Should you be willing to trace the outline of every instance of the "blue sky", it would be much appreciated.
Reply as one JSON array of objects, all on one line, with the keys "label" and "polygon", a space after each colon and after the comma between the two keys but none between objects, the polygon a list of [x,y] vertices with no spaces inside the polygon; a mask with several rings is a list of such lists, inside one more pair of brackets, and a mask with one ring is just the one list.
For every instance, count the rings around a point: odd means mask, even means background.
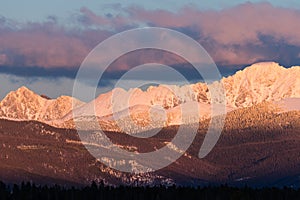
[{"label": "blue sky", "polygon": [[148,9],[162,9],[166,10],[175,11],[185,6],[190,5],[196,6],[198,8],[204,10],[210,10],[208,9],[218,10],[231,7],[242,3],[249,2],[257,3],[258,2],[268,2],[276,6],[286,7],[291,8],[300,8],[300,1],[296,0],[289,0],[285,1],[281,0],[264,1],[256,0],[249,1],[237,0],[219,1],[221,0],[202,1],[204,0],[196,1],[185,1],[181,0],[177,1],[171,0],[155,0],[151,1],[129,0],[124,1],[114,0],[107,1],[89,0],[54,0],[50,1],[32,0],[21,1],[17,0],[1,0],[0,15],[13,19],[21,21],[41,21],[45,20],[49,16],[54,16],[65,19],[69,17],[70,15],[79,11],[81,7],[87,7],[96,13],[115,12],[109,5],[118,5],[122,7],[125,7],[133,5],[138,5],[144,7]]}]

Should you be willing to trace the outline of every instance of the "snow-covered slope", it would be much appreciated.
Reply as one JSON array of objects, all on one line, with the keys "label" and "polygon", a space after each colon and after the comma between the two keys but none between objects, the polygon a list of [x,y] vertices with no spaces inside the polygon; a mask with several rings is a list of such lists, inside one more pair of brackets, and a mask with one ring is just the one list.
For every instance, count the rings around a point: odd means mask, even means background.
[{"label": "snow-covered slope", "polygon": [[[300,67],[293,67],[288,69],[280,66],[276,63],[272,62],[265,62],[263,63],[258,63],[237,72],[235,75],[222,79],[221,82],[224,86],[226,93],[227,106],[234,108],[239,108],[251,106],[264,101],[278,101],[285,98],[291,98],[300,97]],[[117,112],[136,105],[145,105],[149,106],[156,105],[161,106],[166,109],[171,109],[181,104],[192,101],[195,101],[206,104],[210,104],[210,93],[208,87],[205,83],[197,83],[180,87],[172,85],[162,85],[155,87],[150,87],[145,91],[135,88],[128,91],[118,88],[117,88],[110,92],[100,95],[98,98],[75,111],[78,115],[94,115],[94,108],[97,116],[103,116],[111,114],[113,111]]]},{"label": "snow-covered slope", "polygon": [[[79,108],[75,109],[73,113],[69,113],[65,118],[66,120],[71,119],[73,115],[78,116],[89,116],[93,115],[100,116],[104,116],[109,115],[113,113],[118,112],[137,105],[152,106],[160,106],[165,109],[173,108],[183,103],[191,101],[196,101],[199,99],[200,102],[207,102],[206,98],[201,99],[199,96],[205,97],[206,94],[203,91],[202,86],[206,91],[207,87],[205,84],[198,84],[197,86],[189,85],[181,87],[172,85],[160,85],[156,87],[149,87],[145,92],[138,88],[134,88],[127,91],[121,88],[117,88],[107,93],[99,95],[96,99]],[[191,88],[194,87],[200,91],[198,92],[193,92],[195,91]]]},{"label": "snow-covered slope", "polygon": [[[85,120],[98,118],[106,122],[107,128],[115,118],[112,118],[112,112],[119,121],[125,121],[129,119],[134,119],[137,124],[149,124],[150,109],[155,119],[165,119],[165,122],[156,124],[172,125],[186,123],[181,118],[181,112],[183,107],[186,111],[195,111],[192,109],[198,109],[200,120],[211,116],[211,102],[209,86],[204,83],[199,83],[183,86],[167,85],[151,86],[145,92],[138,88],[134,88],[127,91],[120,88],[116,88],[110,92],[99,95],[95,100],[85,104],[75,100],[74,109],[72,109],[72,98],[64,96],[54,100],[48,100],[36,94],[24,87],[7,95],[0,103],[0,116],[18,120],[27,120],[50,121],[61,119],[60,121],[55,121],[56,126],[61,126],[60,122],[69,122],[74,118]],[[284,107],[288,110],[299,108],[299,104],[287,99],[293,99],[300,98],[300,67],[285,68],[274,62],[265,62],[251,65],[231,76],[224,78],[220,81],[224,86],[226,94],[227,111],[240,108],[252,106],[265,101],[276,102],[281,101],[280,105]],[[62,127],[70,127],[65,123]],[[198,108],[192,103],[197,102]]]},{"label": "snow-covered slope", "polygon": [[[72,110],[72,106],[73,98],[66,96],[62,96],[56,99],[48,99],[44,98],[25,87],[22,87],[17,90],[10,92],[0,103],[0,118],[4,118],[18,120],[34,120],[44,122],[60,119]],[[83,104],[83,103],[79,101],[74,99],[74,104],[79,106]]]},{"label": "snow-covered slope", "polygon": [[280,108],[280,112],[298,111],[300,111],[300,98],[284,98],[286,99],[281,99],[283,100],[273,102],[274,104]]},{"label": "snow-covered slope", "polygon": [[265,101],[278,101],[285,98],[293,98],[300,97],[300,67],[285,68],[276,63],[272,62],[266,62],[262,63],[258,63],[246,68],[242,71],[238,71],[235,75],[222,79],[222,81],[226,90],[226,94],[227,104],[233,107],[239,108],[242,107],[246,107]]}]

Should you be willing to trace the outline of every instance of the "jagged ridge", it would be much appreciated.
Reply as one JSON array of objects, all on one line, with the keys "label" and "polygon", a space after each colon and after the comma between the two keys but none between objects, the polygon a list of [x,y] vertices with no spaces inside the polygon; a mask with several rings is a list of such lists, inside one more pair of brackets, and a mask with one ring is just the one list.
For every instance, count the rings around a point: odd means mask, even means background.
[{"label": "jagged ridge", "polygon": [[[209,87],[204,83],[195,83],[197,84],[186,85],[181,87],[172,85],[173,86],[160,85],[156,87],[151,86],[146,91],[136,88],[126,91],[120,88],[117,88],[107,93],[99,95],[99,97],[88,103],[83,103],[70,97],[64,96],[51,100],[46,99],[23,87],[14,92],[9,93],[0,103],[0,117],[18,120],[35,120],[53,124],[53,120],[61,119],[65,122],[73,119],[73,114],[82,117],[88,117],[96,115],[107,121],[112,121],[106,117],[114,113],[122,113],[118,115],[127,118],[125,110],[130,106],[130,112],[131,118],[139,118],[135,120],[149,121],[149,108],[156,106],[165,110],[165,114],[157,112],[159,116],[165,115],[167,120],[166,125],[171,125],[183,123],[180,118],[181,112],[181,106],[194,101],[199,102],[200,118],[210,118],[211,102]],[[224,78],[220,81],[224,86],[226,92],[227,110],[252,106],[265,101],[279,101],[288,98],[295,98],[294,105],[298,102],[297,98],[300,98],[300,67],[285,68],[274,62],[256,63],[242,70],[231,76]],[[116,101],[113,107],[112,100]],[[56,123],[57,127],[62,124]],[[73,99],[75,103],[72,108]],[[292,106],[297,109],[299,106]]]},{"label": "jagged ridge", "polygon": [[9,93],[0,103],[0,114],[1,118],[5,118],[19,120],[34,120],[44,122],[60,119],[61,118],[72,110],[73,106],[73,100],[75,107],[83,105],[83,103],[71,97],[66,96],[62,96],[56,99],[47,99],[35,93],[27,88],[23,86],[17,90]]}]

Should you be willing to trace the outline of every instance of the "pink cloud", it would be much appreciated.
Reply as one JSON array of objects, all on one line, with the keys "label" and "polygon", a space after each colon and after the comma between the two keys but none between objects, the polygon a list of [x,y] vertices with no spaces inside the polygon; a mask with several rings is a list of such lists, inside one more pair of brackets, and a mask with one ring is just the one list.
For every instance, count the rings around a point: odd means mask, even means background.
[{"label": "pink cloud", "polygon": [[[246,3],[241,5],[219,11],[205,11],[190,7],[185,7],[177,12],[172,12],[164,10],[147,10],[143,8],[134,6],[126,8],[116,5],[119,13],[104,15],[97,14],[85,7],[81,8],[80,12],[73,16],[70,28],[61,26],[55,17],[51,17],[45,23],[31,23],[23,24],[4,18],[0,18],[0,65],[38,66],[47,68],[54,67],[78,67],[90,50],[102,41],[115,33],[134,27],[149,25],[159,26],[176,29],[193,37],[204,46],[216,62],[226,65],[247,64],[266,59],[270,60],[275,57],[273,42],[300,47],[300,11],[286,8],[275,7],[268,3]],[[116,70],[128,69],[138,60],[148,61],[149,54],[144,54],[140,52],[138,58],[134,56],[118,61],[114,68]],[[156,58],[159,63],[181,63],[182,60],[173,58],[164,54],[153,54],[151,59]],[[264,41],[264,36],[272,37],[271,41]],[[281,56],[276,54],[276,58]]]},{"label": "pink cloud", "polygon": [[153,11],[135,7],[129,8],[129,12],[133,18],[163,27],[194,27],[202,34],[201,37],[205,38],[209,37],[223,45],[251,43],[260,44],[259,34],[271,35],[278,39],[284,39],[288,42],[294,44],[300,44],[300,26],[297,26],[300,15],[300,11],[284,8],[275,7],[268,3],[259,3],[257,4],[247,3],[235,7],[218,11],[200,11],[190,7],[186,7],[182,9],[177,13],[173,13],[169,11],[159,10]]},{"label": "pink cloud", "polygon": [[35,66],[48,68],[51,67],[78,67],[83,60],[92,49],[92,48],[112,34],[112,32],[104,30],[91,30],[69,29],[61,26],[55,22],[47,22],[43,23],[32,23],[22,24],[22,26],[18,27],[9,28],[2,26],[2,31],[0,27],[0,55],[3,55],[1,60],[3,65],[22,66]]},{"label": "pink cloud", "polygon": [[64,35],[48,35],[41,32],[37,33],[37,32],[32,33],[28,32],[15,32],[1,35],[0,40],[0,51],[6,52],[5,54],[8,59],[10,63],[7,64],[19,64],[27,66],[57,67],[77,66],[89,51],[89,49],[84,45],[82,41],[72,37],[68,37]]},{"label": "pink cloud", "polygon": [[7,63],[7,55],[5,54],[0,54],[0,65],[2,65],[6,63]]}]

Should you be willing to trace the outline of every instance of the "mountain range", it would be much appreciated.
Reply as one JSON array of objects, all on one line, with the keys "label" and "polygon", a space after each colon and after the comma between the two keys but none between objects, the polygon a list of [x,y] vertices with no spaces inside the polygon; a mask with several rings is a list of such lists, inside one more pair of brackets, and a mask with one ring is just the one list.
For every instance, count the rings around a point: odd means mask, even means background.
[{"label": "mountain range", "polygon": [[[169,186],[174,184],[193,186],[202,185],[227,184],[235,186],[272,187],[281,187],[285,186],[294,187],[300,187],[300,111],[291,111],[279,112],[277,107],[265,102],[250,107],[237,109],[228,113],[221,136],[216,145],[204,159],[198,159],[198,153],[206,133],[209,120],[205,120],[201,122],[195,138],[189,149],[177,160],[168,166],[158,171],[140,174],[130,173],[123,173],[106,166],[87,151],[86,146],[98,148],[109,148],[90,143],[83,144],[78,135],[76,130],[56,128],[37,121],[16,121],[0,119],[0,136],[1,140],[0,151],[0,180],[9,183],[19,183],[23,181],[29,181],[39,184],[58,184],[70,186],[83,186],[89,184],[93,181],[97,183],[103,182],[109,185],[124,185],[142,186],[165,185]],[[112,131],[106,131],[105,134],[120,148],[141,153],[154,151],[163,147],[176,135],[179,126],[170,126],[162,128],[155,136],[146,139],[134,137],[123,133]],[[174,148],[173,151],[177,152],[182,150]]]},{"label": "mountain range", "polygon": [[[175,125],[184,124],[181,118],[182,106],[186,108],[195,109],[190,102],[198,102],[199,116],[199,121],[211,117],[211,100],[209,88],[210,86],[205,83],[199,82],[199,83],[181,86],[169,85],[150,86],[146,91],[137,88],[133,88],[127,91],[120,88],[116,88],[109,92],[100,95],[93,101],[86,103],[71,97],[66,96],[62,96],[56,99],[49,99],[37,94],[25,87],[22,87],[15,91],[10,92],[0,103],[0,118],[15,120],[33,120],[49,124],[56,127],[75,128],[73,121],[76,117],[89,122],[89,118],[97,117],[100,122],[104,123],[103,128],[109,130],[116,130],[114,122],[118,120],[134,120],[140,127],[154,128]],[[265,101],[275,104],[283,109],[300,109],[300,67],[285,68],[274,62],[265,62],[251,65],[233,75],[219,80],[223,85],[226,96],[226,108],[227,112],[241,108],[249,107]],[[155,123],[151,122],[152,118],[156,119]]]},{"label": "mountain range", "polygon": [[[245,186],[287,186],[300,187],[300,131],[300,67],[285,68],[276,63],[269,62],[254,64],[240,71],[233,75],[220,80],[224,86],[226,94],[226,115],[225,124],[219,141],[210,153],[204,159],[199,159],[198,154],[212,117],[211,112],[209,85],[201,82],[184,86],[152,86],[144,91],[135,87],[128,91],[118,88],[99,96],[92,101],[86,103],[68,96],[62,96],[56,99],[50,99],[42,95],[37,94],[25,87],[9,93],[0,103],[0,136],[2,145],[0,147],[0,180],[10,183],[29,180],[38,183],[80,185],[88,184],[93,180],[97,182],[103,181],[107,184],[114,185],[124,184],[131,185],[170,185],[174,184],[183,185],[201,185],[227,183],[232,185]],[[83,144],[77,132],[79,128],[89,133],[94,133],[96,127],[92,120],[97,119],[105,133],[114,144],[123,149],[140,153],[153,151],[163,147],[174,138],[181,124],[191,128],[193,124],[183,121],[180,116],[182,111],[181,107],[194,109],[195,101],[199,108],[199,125],[195,139],[187,151],[177,160],[168,166],[157,171],[141,174],[122,173],[103,164],[88,152],[85,145],[95,148],[111,148],[106,146],[96,146],[94,142]],[[134,120],[139,127],[127,127],[130,132],[148,132],[161,128],[157,134],[145,139],[126,134],[118,127],[120,120],[124,125],[129,125],[129,120]],[[120,98],[119,107],[113,108],[111,101],[113,94]],[[130,96],[129,108],[122,101]],[[172,87],[179,95],[175,96],[168,88]],[[151,123],[150,116],[156,119],[155,123]],[[171,149],[178,153],[181,149]]]}]

